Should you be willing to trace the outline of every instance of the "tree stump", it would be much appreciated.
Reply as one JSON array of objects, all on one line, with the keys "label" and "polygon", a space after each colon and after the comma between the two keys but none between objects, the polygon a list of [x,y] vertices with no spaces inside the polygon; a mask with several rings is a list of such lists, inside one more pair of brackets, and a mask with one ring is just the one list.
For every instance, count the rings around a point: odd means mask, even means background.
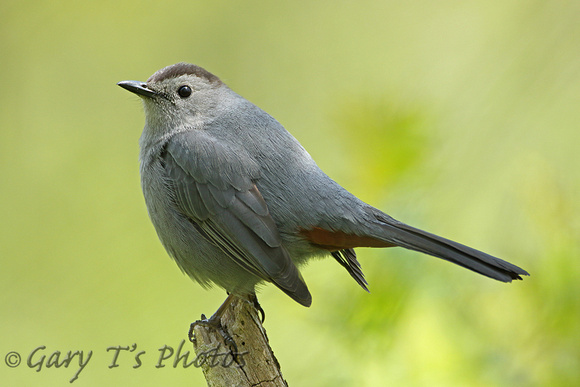
[{"label": "tree stump", "polygon": [[222,315],[220,322],[224,330],[234,341],[237,347],[237,353],[233,353],[231,346],[227,344],[222,334],[215,328],[201,324],[194,325],[193,334],[193,346],[209,387],[234,386],[258,386],[262,387],[279,386],[288,386],[281,373],[280,366],[271,348],[265,331],[262,325],[258,311],[250,301],[236,296]]}]

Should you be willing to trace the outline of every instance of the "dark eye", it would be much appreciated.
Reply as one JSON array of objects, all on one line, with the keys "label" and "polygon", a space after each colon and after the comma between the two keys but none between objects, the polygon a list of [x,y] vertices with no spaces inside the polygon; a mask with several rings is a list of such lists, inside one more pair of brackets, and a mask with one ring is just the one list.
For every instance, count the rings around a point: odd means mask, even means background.
[{"label": "dark eye", "polygon": [[185,85],[180,87],[179,86],[178,92],[179,96],[183,98],[187,98],[188,97],[192,94],[192,90],[189,86]]}]

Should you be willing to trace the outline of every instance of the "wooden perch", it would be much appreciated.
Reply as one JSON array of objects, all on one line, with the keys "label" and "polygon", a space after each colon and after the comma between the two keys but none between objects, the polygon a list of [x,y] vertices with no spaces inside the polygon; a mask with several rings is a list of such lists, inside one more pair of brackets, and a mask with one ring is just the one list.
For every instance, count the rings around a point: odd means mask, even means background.
[{"label": "wooden perch", "polygon": [[262,387],[279,386],[288,386],[281,373],[280,366],[268,342],[267,336],[261,322],[259,313],[251,302],[241,298],[235,297],[223,314],[220,321],[224,330],[234,341],[237,347],[237,354],[233,354],[231,349],[220,332],[213,327],[200,324],[194,326],[193,346],[209,387],[234,386],[258,386]]}]

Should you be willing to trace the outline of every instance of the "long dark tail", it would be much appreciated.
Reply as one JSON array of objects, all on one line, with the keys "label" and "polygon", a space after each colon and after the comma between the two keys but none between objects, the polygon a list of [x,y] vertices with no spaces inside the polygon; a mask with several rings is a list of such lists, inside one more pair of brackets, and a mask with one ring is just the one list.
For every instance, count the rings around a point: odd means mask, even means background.
[{"label": "long dark tail", "polygon": [[522,280],[521,275],[529,275],[526,271],[515,265],[480,251],[447,239],[410,226],[400,222],[382,213],[374,216],[382,223],[384,233],[378,237],[388,243],[434,256],[448,261],[478,273],[497,280],[505,282],[510,282],[513,280]]}]

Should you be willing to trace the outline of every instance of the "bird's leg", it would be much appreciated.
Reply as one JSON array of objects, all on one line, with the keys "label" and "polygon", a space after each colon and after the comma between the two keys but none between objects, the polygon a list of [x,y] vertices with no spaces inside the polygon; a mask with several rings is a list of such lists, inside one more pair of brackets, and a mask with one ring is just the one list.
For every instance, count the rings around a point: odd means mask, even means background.
[{"label": "bird's leg", "polygon": [[195,326],[199,325],[203,325],[215,329],[224,339],[234,354],[237,353],[237,346],[232,338],[224,329],[221,323],[221,318],[225,311],[229,306],[233,300],[236,296],[233,294],[228,294],[228,296],[226,299],[214,314],[208,319],[206,317],[203,313],[201,316],[201,320],[196,321],[191,324],[190,329],[188,335],[190,341],[193,342],[194,338],[194,330]]}]

